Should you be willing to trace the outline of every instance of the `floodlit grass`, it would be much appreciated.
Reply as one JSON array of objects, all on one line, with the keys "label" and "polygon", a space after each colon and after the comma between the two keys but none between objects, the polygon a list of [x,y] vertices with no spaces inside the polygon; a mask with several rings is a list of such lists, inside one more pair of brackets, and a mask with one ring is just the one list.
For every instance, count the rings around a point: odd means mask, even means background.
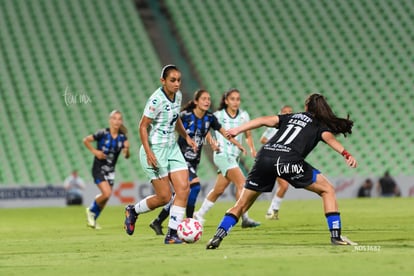
[{"label": "floodlit grass", "polygon": [[359,243],[359,246],[332,247],[329,242],[329,235],[320,200],[287,201],[283,202],[279,221],[268,221],[263,218],[269,203],[265,201],[257,202],[248,213],[251,217],[262,222],[260,227],[253,229],[242,229],[238,224],[217,250],[206,250],[205,245],[214,232],[226,209],[231,206],[233,202],[218,202],[207,215],[202,240],[195,244],[177,245],[163,245],[163,236],[156,236],[148,226],[150,222],[157,214],[158,210],[140,216],[136,226],[136,233],[132,236],[126,235],[123,229],[124,212],[122,206],[109,207],[103,212],[99,221],[103,229],[98,231],[87,228],[85,222],[84,207],[15,209],[0,209],[0,275],[183,275],[315,275],[321,273],[320,275],[411,275],[414,270],[412,259],[414,255],[414,198],[398,198],[382,199],[345,199],[339,200],[344,235]]}]

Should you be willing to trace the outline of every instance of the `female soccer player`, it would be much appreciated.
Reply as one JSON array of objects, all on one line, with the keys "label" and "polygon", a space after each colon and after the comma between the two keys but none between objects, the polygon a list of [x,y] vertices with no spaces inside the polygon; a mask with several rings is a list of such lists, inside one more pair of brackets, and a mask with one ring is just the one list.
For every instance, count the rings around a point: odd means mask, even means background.
[{"label": "female soccer player", "polygon": [[168,203],[172,195],[170,184],[171,183],[175,192],[175,196],[174,201],[171,207],[168,232],[165,238],[165,244],[177,244],[183,242],[178,238],[176,230],[179,224],[183,219],[189,193],[188,172],[187,165],[178,145],[175,136],[175,130],[183,137],[188,145],[196,152],[197,150],[197,145],[190,137],[187,133],[179,116],[182,97],[181,91],[179,90],[181,82],[181,74],[178,68],[174,65],[166,65],[162,70],[160,79],[162,86],[155,91],[150,97],[147,102],[139,126],[139,132],[142,143],[140,150],[140,162],[145,172],[150,179],[154,188],[155,194],[147,197],[134,205],[128,205],[125,209],[125,220],[124,224],[127,235],[131,235],[134,233],[135,223],[139,214],[145,213],[155,209]]},{"label": "female soccer player", "polygon": [[[289,183],[283,179],[278,177],[277,179],[278,185],[277,190],[273,198],[266,214],[264,218],[271,220],[279,220],[279,211],[281,203],[288,189]],[[263,144],[265,144],[277,133],[278,129],[273,127],[268,127],[261,137],[260,142]],[[290,114],[293,112],[293,108],[288,105],[284,105],[281,109],[279,113],[281,115],[286,114]]]},{"label": "female soccer player", "polygon": [[[200,180],[197,174],[197,168],[200,162],[202,147],[206,140],[206,136],[211,128],[217,131],[222,135],[226,135],[225,130],[218,121],[215,115],[210,112],[211,98],[209,92],[203,89],[199,89],[194,94],[193,100],[190,101],[184,106],[180,115],[183,125],[190,137],[194,140],[198,147],[196,152],[192,149],[182,137],[178,137],[178,143],[181,151],[187,163],[189,173],[190,193],[188,199],[186,210],[186,217],[193,217],[197,197],[200,191]],[[167,218],[171,205],[171,200],[161,211],[157,218],[149,226],[155,231],[157,235],[163,235],[161,223]],[[230,137],[230,141],[238,147],[241,151],[245,151],[241,144],[235,139]],[[207,141],[215,147],[215,141]]]},{"label": "female soccer player", "polygon": [[283,178],[296,188],[304,188],[317,194],[322,197],[326,219],[331,235],[331,243],[335,245],[349,245],[354,243],[341,236],[341,222],[336,199],[335,190],[331,183],[316,169],[305,161],[306,156],[314,149],[318,142],[322,140],[334,150],[344,156],[347,164],[354,169],[358,163],[351,154],[347,152],[340,142],[336,139],[334,135],[352,133],[353,121],[337,117],[333,112],[323,96],[319,94],[312,94],[305,101],[305,112],[293,114],[259,117],[241,126],[228,130],[229,135],[234,136],[244,131],[254,129],[261,126],[278,127],[279,131],[261,149],[257,155],[254,165],[248,176],[241,195],[235,205],[227,211],[218,227],[214,236],[207,244],[207,249],[214,249],[218,248],[222,240],[237,222],[241,214],[249,209],[257,198],[263,192],[268,192],[272,191],[277,176]]},{"label": "female soccer player", "polygon": [[[216,135],[217,141],[221,150],[214,152],[214,164],[218,167],[219,171],[215,185],[203,202],[198,212],[194,213],[194,218],[198,220],[203,224],[205,220],[204,217],[227,187],[232,181],[236,186],[236,198],[239,198],[243,186],[245,182],[245,177],[239,166],[238,161],[241,151],[234,144],[230,143],[227,139],[220,135]],[[223,94],[218,110],[214,114],[225,129],[236,127],[250,120],[248,113],[240,108],[241,99],[239,90],[232,88]],[[244,213],[242,219],[242,228],[255,227],[261,224],[249,218],[247,213]],[[248,129],[245,133],[246,137],[246,141],[249,147],[252,156],[255,157],[256,153],[251,133]],[[243,135],[239,135],[235,137],[242,144]]]},{"label": "female soccer player", "polygon": [[[100,229],[100,227],[96,221],[104,208],[112,193],[112,189],[114,184],[115,172],[115,166],[117,162],[119,154],[123,152],[125,158],[129,158],[129,143],[127,139],[127,128],[123,125],[122,112],[115,110],[109,114],[109,128],[98,130],[95,134],[87,136],[83,139],[83,143],[93,154],[95,156],[92,169],[92,173],[95,183],[101,192],[86,210],[87,222],[88,226],[95,229]],[[94,141],[98,142],[96,149],[90,144]]]}]

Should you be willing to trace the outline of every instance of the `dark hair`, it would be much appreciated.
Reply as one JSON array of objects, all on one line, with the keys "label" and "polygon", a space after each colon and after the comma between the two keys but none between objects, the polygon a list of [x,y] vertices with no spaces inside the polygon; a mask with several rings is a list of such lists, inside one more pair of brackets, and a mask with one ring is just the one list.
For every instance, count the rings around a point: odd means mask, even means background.
[{"label": "dark hair", "polygon": [[176,65],[171,64],[167,64],[169,65],[165,65],[162,69],[160,78],[161,77],[162,79],[166,79],[170,71],[174,70],[179,71],[179,70]]},{"label": "dark hair", "polygon": [[225,92],[222,96],[218,109],[219,110],[226,109],[227,107],[227,103],[226,105],[225,101],[230,95],[231,94],[234,92],[236,92],[240,94],[240,91],[238,89],[234,88],[231,88]]},{"label": "dark hair", "polygon": [[343,134],[346,138],[347,134],[352,134],[353,121],[349,119],[349,113],[346,119],[337,117],[333,112],[331,108],[328,104],[324,96],[316,93],[311,95],[306,99],[305,104],[309,113],[310,113],[318,120],[323,124],[327,126],[334,135]]},{"label": "dark hair", "polygon": [[189,111],[193,110],[196,106],[195,101],[198,101],[202,94],[207,93],[208,93],[208,91],[204,89],[199,89],[194,92],[194,95],[192,100],[190,100],[187,104],[186,103],[182,109],[183,110]]}]

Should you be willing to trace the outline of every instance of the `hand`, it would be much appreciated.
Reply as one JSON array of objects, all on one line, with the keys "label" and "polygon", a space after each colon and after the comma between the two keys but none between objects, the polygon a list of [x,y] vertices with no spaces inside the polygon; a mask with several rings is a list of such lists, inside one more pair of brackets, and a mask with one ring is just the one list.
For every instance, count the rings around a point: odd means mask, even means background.
[{"label": "hand", "polygon": [[129,149],[124,149],[124,156],[127,160],[130,156],[130,154]]},{"label": "hand", "polygon": [[227,138],[229,138],[237,136],[240,132],[238,131],[238,127],[234,127],[236,128],[228,129],[226,132]]},{"label": "hand", "polygon": [[95,155],[97,159],[101,160],[106,159],[106,156],[103,151],[96,150],[94,151],[94,155]]},{"label": "hand", "polygon": [[219,153],[220,151],[220,147],[218,142],[216,141],[215,141],[210,144],[210,145],[213,151]]},{"label": "hand", "polygon": [[153,152],[151,151],[150,151],[146,153],[147,157],[147,161],[148,165],[154,168],[154,169],[158,169],[158,165],[157,160]]},{"label": "hand", "polygon": [[186,141],[189,146],[191,147],[194,152],[197,152],[198,150],[198,145],[194,142],[195,141],[191,139],[190,136],[187,135],[186,137]]},{"label": "hand", "polygon": [[255,150],[251,150],[251,155],[254,159],[256,157],[257,153],[257,151]]},{"label": "hand", "polygon": [[346,159],[345,159],[347,164],[352,168],[356,168],[357,166],[357,162],[355,158],[351,155]]},{"label": "hand", "polygon": [[240,151],[242,151],[243,155],[246,155],[247,153],[246,149],[241,145],[239,145],[237,146]]}]

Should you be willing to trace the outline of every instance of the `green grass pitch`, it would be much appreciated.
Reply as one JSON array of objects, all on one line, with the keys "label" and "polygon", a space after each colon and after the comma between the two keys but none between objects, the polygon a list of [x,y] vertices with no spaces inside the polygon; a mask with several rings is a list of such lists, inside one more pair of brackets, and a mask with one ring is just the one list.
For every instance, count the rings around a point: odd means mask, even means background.
[{"label": "green grass pitch", "polygon": [[269,202],[265,201],[256,202],[249,212],[250,217],[263,222],[260,227],[253,229],[241,229],[240,225],[236,225],[217,250],[206,250],[205,245],[214,232],[223,214],[234,203],[230,202],[218,202],[207,215],[202,240],[194,244],[176,245],[163,245],[163,236],[156,236],[148,226],[159,210],[139,216],[134,236],[127,236],[123,229],[124,212],[122,206],[112,206],[105,209],[99,220],[103,230],[93,230],[86,227],[84,207],[11,209],[0,209],[0,275],[175,275],[375,275],[412,275],[414,268],[413,260],[414,252],[414,198],[375,198],[371,199],[340,199],[339,204],[342,220],[343,234],[360,244],[356,246],[332,246],[329,242],[329,233],[323,213],[321,200],[296,200],[283,202],[279,221],[268,221],[263,218]]}]

